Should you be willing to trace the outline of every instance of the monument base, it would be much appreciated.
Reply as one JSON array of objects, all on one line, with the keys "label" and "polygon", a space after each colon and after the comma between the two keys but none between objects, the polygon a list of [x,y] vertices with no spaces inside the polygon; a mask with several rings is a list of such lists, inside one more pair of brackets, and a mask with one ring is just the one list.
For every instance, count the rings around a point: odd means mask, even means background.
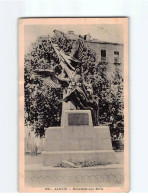
[{"label": "monument base", "polygon": [[91,112],[85,110],[81,111],[77,110],[71,110],[69,111],[65,111],[63,127],[51,127],[46,130],[45,145],[45,150],[42,154],[43,158],[43,164],[47,166],[55,166],[63,161],[80,162],[97,162],[101,164],[115,163],[116,161],[115,153],[112,149],[112,145],[111,140],[109,126],[97,126],[93,127],[92,123]]}]

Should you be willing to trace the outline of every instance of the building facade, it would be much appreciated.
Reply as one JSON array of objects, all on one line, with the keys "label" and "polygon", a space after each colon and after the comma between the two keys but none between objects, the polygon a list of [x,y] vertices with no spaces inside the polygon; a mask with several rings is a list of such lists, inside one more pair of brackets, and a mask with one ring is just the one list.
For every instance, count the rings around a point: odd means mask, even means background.
[{"label": "building facade", "polygon": [[124,49],[124,48],[123,44],[107,42],[95,41],[90,41],[89,47],[96,53],[97,61],[97,62],[101,64],[102,63],[106,64],[106,68],[107,68],[108,75],[111,75],[113,71],[114,72],[117,67],[120,69],[122,74],[123,74],[123,60],[124,53],[123,55]]},{"label": "building facade", "polygon": [[72,41],[74,50],[77,48],[78,40],[79,38],[84,39],[84,43],[85,41],[89,46],[96,54],[97,59],[96,57],[98,63],[103,64],[101,63],[106,64],[108,75],[110,75],[116,68],[117,66],[120,70],[121,68],[121,72],[123,75],[123,63],[124,53],[123,55],[124,49],[124,45],[121,43],[116,43],[99,41],[98,39],[91,39],[91,35],[90,34],[86,35],[83,36],[74,34],[74,31],[68,31],[68,33],[66,34],[60,31],[56,30],[54,30],[55,35],[58,37],[64,37]]}]

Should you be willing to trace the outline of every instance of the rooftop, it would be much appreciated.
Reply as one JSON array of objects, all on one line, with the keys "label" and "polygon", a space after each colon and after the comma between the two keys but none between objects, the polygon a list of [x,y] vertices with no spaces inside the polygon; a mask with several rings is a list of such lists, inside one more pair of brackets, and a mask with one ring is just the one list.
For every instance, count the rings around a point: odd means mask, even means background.
[{"label": "rooftop", "polygon": [[[78,40],[80,37],[81,36],[81,38],[85,39],[84,38],[84,36],[79,35],[74,34],[74,31],[70,31],[70,30],[66,33],[64,33],[58,30],[54,30],[54,32],[56,32],[60,33],[60,34],[65,36],[66,37],[71,40]],[[118,43],[112,42],[101,41],[97,39],[92,38],[90,41],[91,42],[89,43],[107,44],[118,45],[122,45],[120,46],[124,45],[122,43]],[[87,42],[89,42],[89,41],[87,41],[85,40]]]}]

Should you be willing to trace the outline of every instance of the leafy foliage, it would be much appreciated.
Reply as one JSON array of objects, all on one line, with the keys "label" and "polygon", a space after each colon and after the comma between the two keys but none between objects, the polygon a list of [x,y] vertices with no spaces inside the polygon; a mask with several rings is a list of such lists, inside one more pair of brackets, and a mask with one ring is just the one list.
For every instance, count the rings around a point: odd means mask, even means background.
[{"label": "leafy foliage", "polygon": [[31,52],[26,54],[25,57],[24,61],[25,65],[24,73],[25,81],[24,87],[25,91],[25,113],[26,111],[25,119],[25,123],[31,125],[29,126],[34,126],[37,136],[38,134],[41,138],[43,136],[45,132],[45,128],[51,126],[60,126],[61,107],[62,107],[60,100],[61,98],[61,89],[55,89],[48,85],[45,78],[37,75],[34,72],[35,69],[49,69],[53,66],[57,65],[59,63],[58,58],[49,41],[48,42],[48,37],[40,37],[32,46]]},{"label": "leafy foliage", "polygon": [[[123,88],[123,78],[120,69],[116,67],[114,74],[111,80],[109,80],[107,76],[107,71],[106,73],[105,69],[102,71],[100,83],[98,87],[99,93],[99,113],[100,123],[102,124],[109,125],[110,127],[112,137],[114,134],[118,137],[119,137],[119,133],[124,133],[124,112],[123,114],[124,108]],[[105,67],[105,65],[101,66],[100,67],[100,68]]]}]

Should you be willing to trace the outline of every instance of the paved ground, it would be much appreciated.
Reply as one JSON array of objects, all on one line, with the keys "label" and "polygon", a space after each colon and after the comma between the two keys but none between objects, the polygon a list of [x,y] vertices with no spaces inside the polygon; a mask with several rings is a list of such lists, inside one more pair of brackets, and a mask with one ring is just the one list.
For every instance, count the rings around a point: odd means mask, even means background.
[{"label": "paved ground", "polygon": [[46,167],[40,164],[36,164],[32,165],[28,165],[26,166],[25,177],[25,182],[27,186],[38,187],[88,187],[86,186],[95,187],[122,187],[124,182],[124,173],[123,166],[118,164],[114,164],[105,166],[90,167],[84,168],[64,168]]}]

